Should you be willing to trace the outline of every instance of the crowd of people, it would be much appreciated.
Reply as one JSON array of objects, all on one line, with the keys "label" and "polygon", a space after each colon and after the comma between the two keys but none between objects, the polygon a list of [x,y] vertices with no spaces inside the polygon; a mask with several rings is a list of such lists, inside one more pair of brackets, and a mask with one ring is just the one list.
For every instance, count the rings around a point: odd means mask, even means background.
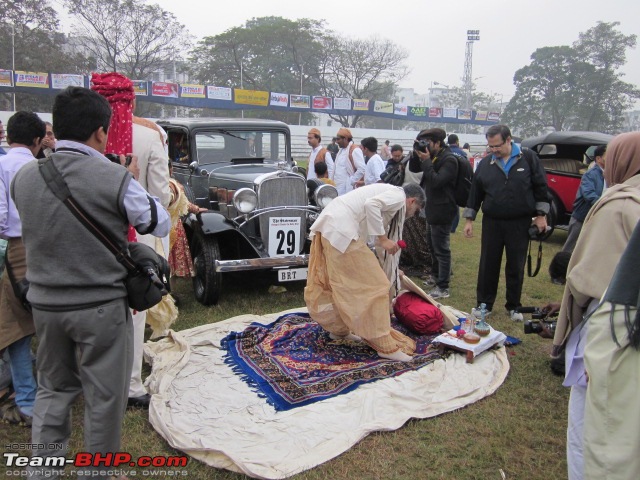
[{"label": "crowd of people", "polygon": [[[567,283],[561,303],[550,304],[543,310],[548,314],[560,311],[554,336],[546,329],[543,333],[553,338],[552,358],[564,358],[565,386],[571,387],[567,436],[568,479],[633,479],[640,475],[640,414],[631,406],[637,399],[640,368],[640,277],[637,273],[640,263],[640,132],[617,135],[609,145],[596,148],[589,170],[583,176],[575,200],[567,241],[549,268],[554,283]],[[429,293],[435,299],[450,296],[451,263],[450,234],[455,231],[459,212],[454,195],[459,183],[457,157],[468,156],[468,147],[460,150],[457,136],[436,128],[420,131],[409,154],[405,156],[401,146],[385,144],[379,156],[376,151],[377,139],[370,137],[360,141],[365,163],[363,169],[350,130],[342,128],[338,133],[339,147],[335,166],[347,172],[337,178],[340,196],[323,212],[314,228],[310,269],[305,298],[311,317],[329,331],[333,338],[367,342],[381,357],[410,362],[411,343],[396,337],[390,326],[387,304],[398,285],[398,263],[404,262],[407,273],[426,276],[425,284],[436,286]],[[495,304],[504,253],[505,257],[506,297],[505,310],[512,321],[522,321],[521,302],[526,255],[532,228],[537,234],[545,232],[550,208],[545,171],[536,153],[515,143],[507,125],[488,127],[486,155],[474,164],[474,173],[464,211],[464,236],[473,237],[473,222],[482,210],[482,230],[477,287],[477,306],[471,312],[479,319],[481,303],[490,315]],[[409,240],[413,247],[398,255],[397,237]],[[388,155],[387,164],[380,174],[380,160]],[[401,205],[403,187],[405,202],[413,202],[413,208]],[[419,184],[425,196],[414,193]],[[373,243],[371,250],[366,247],[367,240]]]},{"label": "crowd of people", "polygon": [[[44,122],[34,113],[19,111],[8,120],[6,131],[10,151],[0,151],[0,238],[7,240],[5,271],[0,288],[0,347],[10,363],[12,390],[2,391],[0,413],[5,421],[32,426],[33,456],[64,456],[71,431],[70,406],[82,392],[85,402],[85,452],[119,452],[123,414],[127,406],[148,408],[150,400],[141,379],[142,350],[147,313],[129,309],[124,284],[126,269],[70,212],[51,189],[42,166],[51,161],[74,197],[124,249],[131,240],[146,244],[170,261],[175,274],[189,276],[194,273],[180,216],[205,210],[188,202],[180,185],[171,178],[165,132],[152,122],[135,116],[135,97],[131,81],[116,74],[94,75],[91,89],[69,87],[54,98],[52,125]],[[469,161],[469,148],[460,148],[458,136],[436,127],[419,131],[410,153],[386,139],[379,151],[379,140],[369,136],[356,143],[350,129],[341,127],[326,148],[319,128],[310,128],[307,137],[310,151],[307,180],[335,185],[338,195],[312,223],[309,270],[304,298],[310,314],[336,341],[365,342],[385,359],[410,363],[416,342],[392,329],[390,313],[404,274],[422,277],[432,299],[444,299],[451,295],[452,271],[451,235],[462,217],[465,237],[472,238],[477,214],[483,212],[474,315],[480,317],[480,304],[489,315],[495,307],[504,254],[506,286],[505,311],[512,321],[522,321],[521,299],[530,231],[545,232],[550,207],[545,173],[538,155],[514,142],[509,127],[497,124],[486,129],[487,153],[476,165],[460,213],[461,161]],[[637,312],[640,238],[640,133],[620,134],[606,147],[597,148],[592,168],[582,177],[564,250],[570,259],[562,277],[566,282],[553,343],[553,356],[566,358],[565,385],[571,387],[567,438],[569,478],[629,478],[628,471],[639,472],[640,415],[623,408],[635,401],[640,369],[640,316]],[[37,381],[33,373],[31,339],[38,336]],[[31,477],[47,476],[44,470],[31,468]],[[99,467],[88,467],[97,478],[104,474]],[[106,158],[105,153],[117,154],[119,165]],[[6,132],[0,123],[0,139]]]}]

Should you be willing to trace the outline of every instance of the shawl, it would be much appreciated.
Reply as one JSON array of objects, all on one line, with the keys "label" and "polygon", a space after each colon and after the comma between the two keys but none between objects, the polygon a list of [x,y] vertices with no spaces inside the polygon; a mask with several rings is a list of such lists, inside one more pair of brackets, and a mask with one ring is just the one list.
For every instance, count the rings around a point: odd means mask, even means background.
[{"label": "shawl", "polygon": [[640,217],[640,175],[636,175],[622,183],[609,188],[588,213],[569,264],[565,288],[553,343],[552,357],[559,356],[570,333],[582,320],[588,305],[592,299],[600,299],[607,289],[619,260]]},{"label": "shawl", "polygon": [[172,187],[172,192],[175,192],[175,196],[173,200],[169,205],[167,209],[171,219],[172,228],[170,232],[169,243],[171,252],[177,236],[177,232],[175,227],[177,223],[181,221],[181,217],[187,215],[189,210],[189,201],[184,193],[182,185],[172,178],[170,178],[169,181]]},{"label": "shawl", "polygon": [[133,103],[135,96],[132,82],[127,77],[115,72],[102,74],[94,73],[91,79],[91,89],[95,91],[107,99],[112,109],[112,115],[108,133],[108,138],[105,152],[117,154],[128,154],[132,152],[132,131]]},{"label": "shawl", "polygon": [[[376,244],[375,251],[382,268],[391,283],[391,288],[390,293],[391,297],[395,297],[402,288],[398,265],[399,265],[400,251],[393,255],[388,254],[385,250]],[[406,210],[406,205],[399,209],[391,220],[388,227],[387,238],[397,243],[401,239]]]},{"label": "shawl", "polygon": [[154,122],[146,118],[138,117],[134,115],[132,118],[133,125],[134,124],[140,125],[149,128],[158,132],[161,142],[164,146],[166,142],[159,126]]}]

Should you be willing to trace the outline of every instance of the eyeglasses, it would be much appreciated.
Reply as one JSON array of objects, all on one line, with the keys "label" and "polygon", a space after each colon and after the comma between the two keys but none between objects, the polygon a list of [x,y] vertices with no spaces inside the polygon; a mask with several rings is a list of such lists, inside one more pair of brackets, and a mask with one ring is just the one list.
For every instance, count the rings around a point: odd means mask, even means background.
[{"label": "eyeglasses", "polygon": [[487,145],[487,148],[493,150],[498,149],[505,145],[506,141],[503,141],[501,144],[497,145]]}]

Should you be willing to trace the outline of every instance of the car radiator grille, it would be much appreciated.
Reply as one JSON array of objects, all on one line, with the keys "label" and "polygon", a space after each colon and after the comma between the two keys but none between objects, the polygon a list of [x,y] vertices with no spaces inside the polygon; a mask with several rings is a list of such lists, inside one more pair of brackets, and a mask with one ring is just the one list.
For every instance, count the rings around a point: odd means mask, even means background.
[{"label": "car radiator grille", "polygon": [[[297,176],[267,178],[261,183],[258,189],[258,208],[263,208],[283,206],[299,206],[306,207],[308,202],[306,184],[304,178]],[[259,216],[260,232],[264,245],[265,250],[269,252],[269,230],[270,218],[277,217],[296,217],[300,218],[301,232],[300,231],[301,238],[300,247],[303,248],[307,229],[305,211],[299,210],[292,210],[278,209],[263,215]]]}]

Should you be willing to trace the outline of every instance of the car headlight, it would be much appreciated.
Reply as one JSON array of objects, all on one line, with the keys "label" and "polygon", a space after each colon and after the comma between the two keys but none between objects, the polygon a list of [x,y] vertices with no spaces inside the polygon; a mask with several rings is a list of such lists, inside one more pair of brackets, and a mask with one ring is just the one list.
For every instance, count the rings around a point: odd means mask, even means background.
[{"label": "car headlight", "polygon": [[243,214],[247,214],[253,211],[257,207],[258,199],[257,195],[255,191],[249,188],[241,188],[234,193],[233,199],[233,203],[236,209]]},{"label": "car headlight", "polygon": [[324,184],[316,188],[314,195],[314,199],[315,203],[319,208],[323,209],[334,199],[338,196],[337,189],[333,186],[328,184]]}]

